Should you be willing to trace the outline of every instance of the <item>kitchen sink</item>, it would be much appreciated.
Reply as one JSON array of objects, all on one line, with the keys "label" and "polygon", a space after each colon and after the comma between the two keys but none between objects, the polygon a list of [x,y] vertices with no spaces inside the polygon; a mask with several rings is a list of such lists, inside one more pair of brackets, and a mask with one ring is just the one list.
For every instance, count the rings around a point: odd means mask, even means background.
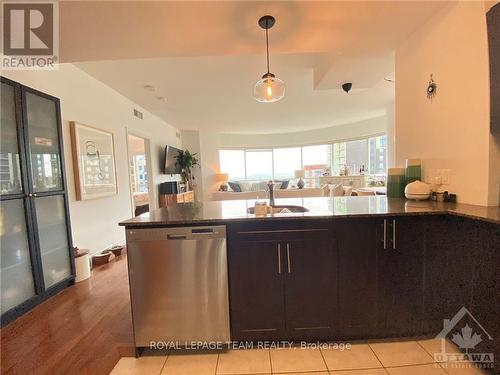
[{"label": "kitchen sink", "polygon": [[[303,213],[308,212],[310,211],[306,208],[301,206],[289,205],[274,205],[276,206],[272,206],[272,213]],[[254,214],[255,210],[254,206],[249,208],[248,207],[247,212],[250,214]]]}]

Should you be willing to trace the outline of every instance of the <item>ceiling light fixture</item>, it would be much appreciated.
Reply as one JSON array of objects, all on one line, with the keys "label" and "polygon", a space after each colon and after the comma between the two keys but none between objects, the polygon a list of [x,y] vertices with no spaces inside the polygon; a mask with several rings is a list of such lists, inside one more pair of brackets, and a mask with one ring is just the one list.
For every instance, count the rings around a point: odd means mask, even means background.
[{"label": "ceiling light fixture", "polygon": [[283,81],[270,72],[269,45],[269,40],[268,31],[275,23],[275,18],[269,15],[267,15],[260,18],[258,22],[259,26],[265,30],[266,38],[266,51],[267,73],[263,75],[261,79],[255,84],[253,93],[254,97],[257,101],[266,103],[275,102],[283,98],[285,93],[285,85]]}]

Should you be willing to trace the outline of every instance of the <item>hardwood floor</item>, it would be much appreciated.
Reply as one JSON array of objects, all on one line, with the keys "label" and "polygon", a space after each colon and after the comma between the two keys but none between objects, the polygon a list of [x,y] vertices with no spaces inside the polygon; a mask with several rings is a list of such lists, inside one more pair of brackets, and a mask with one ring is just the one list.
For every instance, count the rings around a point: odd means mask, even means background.
[{"label": "hardwood floor", "polygon": [[134,356],[134,349],[130,305],[126,254],[112,260],[109,264],[94,269],[92,277],[65,290],[1,329],[1,374],[7,374],[108,374],[122,356]]}]

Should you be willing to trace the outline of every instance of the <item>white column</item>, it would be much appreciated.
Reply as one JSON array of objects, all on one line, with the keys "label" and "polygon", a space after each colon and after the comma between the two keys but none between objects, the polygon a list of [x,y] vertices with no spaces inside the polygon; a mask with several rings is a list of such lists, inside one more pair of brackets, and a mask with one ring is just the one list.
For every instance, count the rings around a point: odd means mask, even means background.
[{"label": "white column", "polygon": [[386,110],[387,132],[387,167],[390,168],[396,167],[396,152],[395,148],[396,144],[395,140],[396,134],[396,128],[395,107],[395,103],[393,102],[387,106]]}]

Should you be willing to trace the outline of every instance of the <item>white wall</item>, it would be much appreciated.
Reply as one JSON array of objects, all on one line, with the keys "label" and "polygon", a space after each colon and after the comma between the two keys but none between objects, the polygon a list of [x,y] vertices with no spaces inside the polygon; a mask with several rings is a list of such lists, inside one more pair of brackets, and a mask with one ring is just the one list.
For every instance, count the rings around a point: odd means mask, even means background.
[{"label": "white wall", "polygon": [[[197,158],[201,161],[200,139],[198,131],[188,130],[182,130],[181,132],[182,148],[188,150],[192,153],[197,153]],[[192,169],[192,173],[194,178],[194,182],[195,200],[199,201],[203,200],[203,182],[201,169],[201,165]]]},{"label": "white wall", "polygon": [[[83,248],[87,248],[94,252],[102,250],[110,245],[124,241],[124,228],[118,227],[117,223],[132,216],[127,156],[127,145],[126,128],[130,129],[135,134],[150,138],[150,143],[152,156],[153,182],[155,186],[155,203],[157,202],[156,185],[167,178],[161,174],[161,164],[163,149],[166,144],[179,146],[180,141],[176,137],[176,129],[138,106],[112,89],[70,64],[61,64],[59,71],[3,71],[1,75],[61,99],[64,154],[66,163],[65,168],[69,194],[69,205],[74,245]],[[86,201],[76,201],[74,184],[69,127],[69,121],[76,121],[113,132],[114,136],[118,194],[111,197]],[[144,113],[144,120],[140,120],[133,116],[133,108],[137,108]]]},{"label": "white wall", "polygon": [[201,168],[203,183],[203,201],[211,200],[211,195],[213,191],[217,190],[217,185],[215,179],[215,174],[219,173],[219,158],[220,138],[220,134],[207,131],[200,131],[200,141],[201,163]]},{"label": "white wall", "polygon": [[396,156],[395,143],[395,131],[396,133],[395,124],[395,103],[391,103],[386,109],[387,117],[387,167],[390,168],[394,167],[396,164],[396,159],[395,161]]},{"label": "white wall", "polygon": [[365,137],[387,132],[387,116],[381,116],[370,119],[338,126],[299,132],[270,134],[220,134],[219,139],[220,147],[231,148],[246,147],[250,148],[267,147],[273,147],[302,145],[323,143],[332,141],[347,140]]},{"label": "white wall", "polygon": [[[489,70],[485,6],[483,2],[455,2],[448,5],[414,33],[396,52],[396,163],[403,167],[406,158],[422,158],[425,180],[433,182],[438,169],[450,169],[450,184],[442,187],[457,194],[460,202],[484,205],[498,205],[498,185],[493,187],[494,171],[493,164],[499,153],[492,149],[494,143],[489,132]],[[437,96],[431,101],[427,99],[425,91],[431,72],[437,84]]]}]

